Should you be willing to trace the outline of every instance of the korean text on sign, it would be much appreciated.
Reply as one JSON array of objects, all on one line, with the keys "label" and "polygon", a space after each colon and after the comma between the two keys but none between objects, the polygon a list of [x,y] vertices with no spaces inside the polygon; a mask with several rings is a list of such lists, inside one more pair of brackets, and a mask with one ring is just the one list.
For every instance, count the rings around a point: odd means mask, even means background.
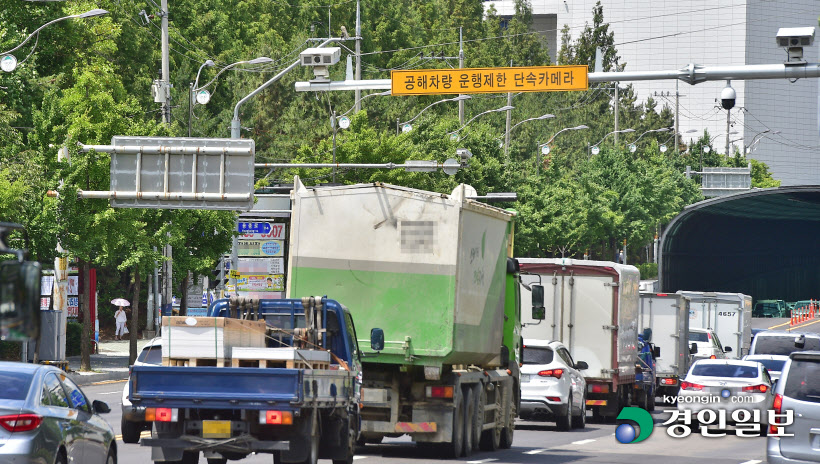
[{"label": "korean text on sign", "polygon": [[458,94],[483,93],[530,92],[588,90],[588,66],[572,65],[574,66],[550,66],[528,67],[417,70],[399,70],[391,72],[391,93],[395,95]]}]

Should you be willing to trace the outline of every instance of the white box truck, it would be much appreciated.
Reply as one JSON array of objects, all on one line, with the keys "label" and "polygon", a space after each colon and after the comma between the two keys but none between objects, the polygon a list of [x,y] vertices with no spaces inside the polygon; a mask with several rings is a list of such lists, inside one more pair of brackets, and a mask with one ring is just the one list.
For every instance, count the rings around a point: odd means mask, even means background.
[{"label": "white box truck", "polygon": [[741,293],[704,292],[694,291],[678,291],[677,293],[690,298],[689,327],[696,328],[713,329],[729,359],[739,359],[750,352],[751,337],[752,297]]},{"label": "white box truck", "polygon": [[640,292],[639,330],[642,334],[647,327],[652,330],[651,342],[660,349],[660,356],[656,357],[656,364],[657,396],[667,395],[677,395],[680,379],[684,378],[689,368],[689,349],[687,338],[689,323],[690,301],[688,297],[678,294],[673,294],[649,292]]},{"label": "white box truck", "polygon": [[574,360],[587,362],[590,367],[582,372],[587,383],[586,400],[587,409],[592,409],[594,418],[614,418],[623,407],[630,406],[635,380],[635,368],[637,357],[639,286],[640,275],[636,267],[611,262],[565,259],[519,258],[521,274],[521,299],[523,306],[532,300],[531,287],[539,285],[543,286],[544,307],[540,308],[544,319],[534,317],[538,311],[522,311],[523,338],[557,340],[567,346]]}]

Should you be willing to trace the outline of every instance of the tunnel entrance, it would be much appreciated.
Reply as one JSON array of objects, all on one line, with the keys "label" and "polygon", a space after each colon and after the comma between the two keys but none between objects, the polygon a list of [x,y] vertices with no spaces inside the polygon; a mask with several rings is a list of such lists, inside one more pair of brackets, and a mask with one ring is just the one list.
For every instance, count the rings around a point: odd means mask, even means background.
[{"label": "tunnel entrance", "polygon": [[755,301],[763,299],[778,299],[794,301],[820,297],[820,186],[800,186],[757,190],[707,200],[691,205],[673,219],[661,237],[659,263],[659,283],[663,292],[674,292],[680,290],[742,293],[752,296]]}]

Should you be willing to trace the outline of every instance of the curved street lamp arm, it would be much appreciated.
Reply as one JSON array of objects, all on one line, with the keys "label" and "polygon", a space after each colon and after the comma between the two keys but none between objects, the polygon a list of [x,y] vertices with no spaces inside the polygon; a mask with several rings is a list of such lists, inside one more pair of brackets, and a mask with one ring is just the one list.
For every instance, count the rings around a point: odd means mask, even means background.
[{"label": "curved street lamp arm", "polygon": [[[392,94],[392,90],[386,90],[388,91],[367,94],[359,99],[359,103],[360,102],[367,98],[374,96],[388,96]],[[342,117],[347,115],[348,114],[356,108],[356,105],[352,107],[344,113],[338,116],[338,117]]]},{"label": "curved street lamp arm", "polygon": [[36,35],[45,28],[53,24],[64,20],[76,18],[82,18],[102,15],[104,14],[108,14],[108,11],[101,9],[94,9],[87,12],[58,18],[44,24],[28,35],[24,41],[14,48],[8,51],[0,53],[0,55],[5,55],[10,54],[24,46],[32,37]]},{"label": "curved street lamp arm", "polygon": [[549,119],[555,117],[555,115],[550,114],[546,114],[538,117],[529,118],[521,121],[512,126],[509,131],[510,133],[517,127],[522,124],[526,122],[537,120]]},{"label": "curved street lamp arm", "polygon": [[505,106],[505,107],[489,110],[483,112],[478,114],[466,122],[466,123],[456,130],[447,134],[453,134],[458,132],[468,125],[474,120],[479,117],[483,115],[495,112],[507,111],[515,108],[511,106]]},{"label": "curved street lamp arm", "polygon": [[[409,120],[404,122],[399,123],[399,125],[407,124],[411,123],[416,119],[421,116],[421,114],[431,107],[441,103],[455,101],[459,101],[471,99],[470,95],[465,95],[461,96],[447,99],[443,99],[435,102],[429,105],[420,111],[416,116]],[[461,98],[465,96],[467,98]]]}]

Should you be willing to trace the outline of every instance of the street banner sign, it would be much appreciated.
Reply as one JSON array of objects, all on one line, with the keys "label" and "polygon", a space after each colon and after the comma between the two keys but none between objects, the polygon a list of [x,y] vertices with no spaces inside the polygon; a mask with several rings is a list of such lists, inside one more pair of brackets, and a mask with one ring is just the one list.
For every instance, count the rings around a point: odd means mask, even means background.
[{"label": "street banner sign", "polygon": [[242,239],[286,239],[285,235],[286,229],[285,224],[280,223],[260,222],[238,222],[238,230],[241,234],[239,238]]},{"label": "street banner sign", "polygon": [[239,275],[239,273],[246,274],[284,274],[284,260],[281,256],[277,258],[238,258]]},{"label": "street banner sign", "polygon": [[279,240],[239,240],[238,252],[238,256],[251,257],[274,257],[283,256],[283,242]]},{"label": "street banner sign", "polygon": [[419,70],[395,70],[391,72],[391,95],[426,95],[523,92],[579,91],[588,90],[588,65],[570,65],[568,66],[545,66],[498,68],[433,69]]},{"label": "street banner sign", "polygon": [[237,281],[237,290],[242,291],[267,292],[279,292],[284,290],[284,275],[250,275],[246,276],[242,275]]}]

